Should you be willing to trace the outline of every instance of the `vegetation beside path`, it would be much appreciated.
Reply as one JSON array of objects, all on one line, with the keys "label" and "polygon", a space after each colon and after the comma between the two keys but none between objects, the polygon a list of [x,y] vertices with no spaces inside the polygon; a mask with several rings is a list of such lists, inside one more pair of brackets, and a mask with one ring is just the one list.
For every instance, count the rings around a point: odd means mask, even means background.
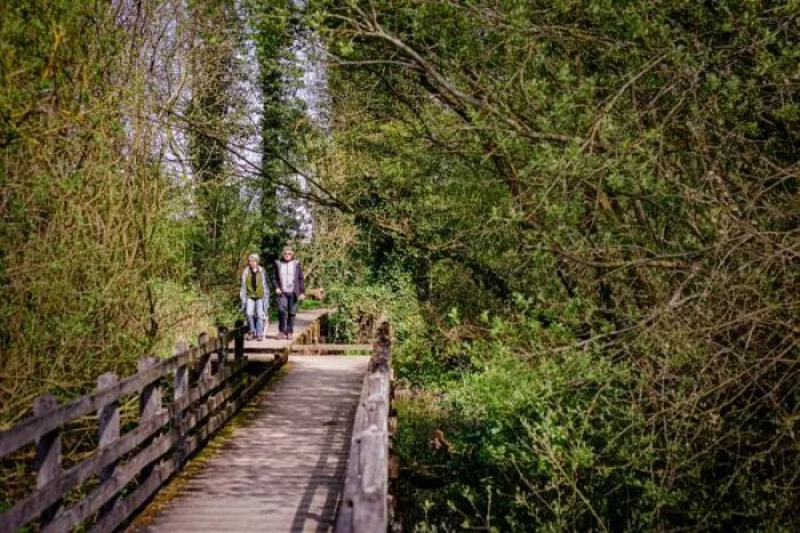
[{"label": "vegetation beside path", "polygon": [[410,391],[400,405],[401,513],[408,531],[791,531],[800,528],[800,449],[798,443],[800,246],[798,188],[800,149],[800,29],[797,2],[600,1],[596,2],[415,2],[391,0],[341,4],[319,0],[307,17],[330,53],[328,79],[332,105],[331,131],[319,155],[327,201],[337,207],[326,250],[351,249],[331,265],[352,265],[353,295],[382,303],[397,321],[402,342],[394,359],[398,377]]}]

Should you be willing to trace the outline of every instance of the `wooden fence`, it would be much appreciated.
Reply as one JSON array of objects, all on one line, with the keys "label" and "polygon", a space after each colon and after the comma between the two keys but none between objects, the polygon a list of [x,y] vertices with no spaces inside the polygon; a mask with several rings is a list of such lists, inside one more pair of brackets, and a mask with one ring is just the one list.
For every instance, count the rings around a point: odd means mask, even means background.
[{"label": "wooden fence", "polygon": [[388,323],[384,323],[379,327],[374,352],[364,379],[354,421],[345,479],[344,491],[339,510],[335,529],[336,533],[378,533],[387,531],[392,521],[392,499],[389,493],[390,479],[397,476],[397,463],[391,452],[391,440],[396,427],[396,418],[392,406],[391,334]]},{"label": "wooden fence", "polygon": [[[137,373],[120,381],[112,372],[98,377],[97,391],[62,405],[51,394],[37,398],[34,403],[34,415],[20,424],[0,434],[0,459],[32,443],[36,444],[37,490],[0,515],[0,532],[11,532],[36,520],[43,532],[65,532],[85,523],[89,531],[110,532],[124,523],[216,432],[265,384],[267,379],[288,359],[288,349],[276,355],[253,376],[245,372],[244,341],[245,328],[238,322],[237,327],[229,331],[222,329],[216,338],[201,335],[197,346],[177,349],[175,355],[162,361],[149,356],[140,360]],[[98,448],[90,457],[66,469],[62,468],[61,431],[66,424],[95,413],[98,418]],[[138,395],[139,420],[135,428],[124,433],[120,431],[120,400],[130,395]],[[91,488],[68,506],[64,499],[89,480]],[[166,406],[162,401],[162,392],[170,393],[172,399]],[[232,342],[233,354],[228,353]]]}]

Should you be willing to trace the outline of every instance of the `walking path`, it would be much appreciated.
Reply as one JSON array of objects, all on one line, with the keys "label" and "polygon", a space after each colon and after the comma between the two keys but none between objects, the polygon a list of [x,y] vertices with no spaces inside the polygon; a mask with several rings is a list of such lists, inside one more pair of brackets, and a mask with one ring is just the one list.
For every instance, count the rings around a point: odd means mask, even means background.
[{"label": "walking path", "polygon": [[[279,337],[277,319],[269,322],[264,341],[259,341],[255,340],[247,341],[245,345],[246,349],[256,348],[271,349],[283,348],[290,345],[293,342]],[[318,318],[323,315],[331,312],[331,309],[312,309],[314,310],[302,311],[297,314],[294,322],[295,340],[299,338],[306,329]]]},{"label": "walking path", "polygon": [[[288,370],[274,387],[263,392],[256,398],[251,420],[233,431],[213,457],[185,482],[179,495],[165,505],[150,524],[144,527],[132,527],[130,531],[144,531],[156,533],[225,532],[332,532],[338,502],[341,496],[354,414],[369,357],[348,356],[291,356]],[[297,332],[303,330],[298,316]],[[269,339],[265,343],[287,342]]]},{"label": "walking path", "polygon": [[331,309],[315,309],[299,312],[296,316],[294,326],[295,335],[293,341],[282,338],[278,331],[278,325],[277,320],[271,321],[266,329],[264,341],[252,340],[245,341],[245,351],[250,361],[263,362],[271,361],[276,353],[298,341],[317,319],[323,315],[330,313]]}]

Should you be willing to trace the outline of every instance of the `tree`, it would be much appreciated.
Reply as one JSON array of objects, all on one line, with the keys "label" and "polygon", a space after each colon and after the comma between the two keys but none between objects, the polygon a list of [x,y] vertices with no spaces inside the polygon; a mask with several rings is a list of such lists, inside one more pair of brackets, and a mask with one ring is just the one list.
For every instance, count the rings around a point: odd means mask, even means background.
[{"label": "tree", "polygon": [[[794,3],[760,4],[632,1],[608,3],[404,2],[315,3],[319,30],[331,55],[332,133],[325,185],[362,227],[377,232],[410,255],[431,261],[431,299],[436,316],[457,307],[461,318],[478,327],[484,312],[511,320],[520,301],[534,303],[529,311],[545,332],[507,342],[521,354],[591,348],[601,359],[637,369],[630,409],[647,414],[656,474],[628,473],[662,495],[647,527],[757,527],[786,521],[799,496],[796,480],[783,474],[798,467],[785,423],[777,430],[762,421],[796,412],[797,346],[797,204],[798,118],[796,66],[800,53]],[[583,529],[597,526],[591,510],[615,507],[587,484],[578,488],[600,499],[576,503],[576,517],[564,527]],[[790,486],[771,510],[758,510],[768,496],[752,486]],[[702,419],[720,420],[719,425],[686,422],[687,411]],[[620,522],[634,528],[634,508]],[[745,509],[751,519],[745,526],[735,515]],[[757,474],[743,475],[756,461],[761,467]],[[713,492],[709,478],[726,488]]]},{"label": "tree", "polygon": [[260,130],[261,134],[261,162],[255,186],[261,217],[261,251],[264,258],[277,259],[281,247],[298,231],[297,218],[292,212],[294,206],[290,196],[285,195],[285,185],[293,184],[297,168],[302,167],[298,141],[309,127],[305,124],[305,106],[296,93],[302,80],[296,53],[302,36],[301,7],[292,1],[250,0],[249,17],[254,29],[253,35],[259,70],[259,86],[261,93],[262,109]]}]

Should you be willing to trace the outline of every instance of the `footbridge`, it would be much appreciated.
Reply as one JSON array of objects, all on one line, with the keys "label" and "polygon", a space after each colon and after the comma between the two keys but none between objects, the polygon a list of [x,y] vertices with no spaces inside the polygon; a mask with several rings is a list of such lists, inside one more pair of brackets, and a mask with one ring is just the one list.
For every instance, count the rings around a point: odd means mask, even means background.
[{"label": "footbridge", "polygon": [[[297,339],[280,341],[271,327],[265,341],[245,341],[245,327],[240,323],[229,329],[221,328],[216,336],[200,335],[195,345],[179,345],[170,358],[142,357],[136,374],[121,379],[110,372],[97,378],[97,391],[63,404],[50,394],[35,399],[33,416],[0,434],[0,462],[34,465],[35,485],[28,495],[0,510],[0,532],[26,531],[239,532],[387,532],[392,520],[391,478],[397,468],[391,454],[391,435],[396,425],[391,404],[391,335],[387,323],[380,326],[374,344],[346,345],[328,344],[325,333],[329,310],[301,311],[296,319]],[[91,450],[78,454],[81,460],[67,464],[62,456],[65,438],[76,424],[95,427]]]}]

